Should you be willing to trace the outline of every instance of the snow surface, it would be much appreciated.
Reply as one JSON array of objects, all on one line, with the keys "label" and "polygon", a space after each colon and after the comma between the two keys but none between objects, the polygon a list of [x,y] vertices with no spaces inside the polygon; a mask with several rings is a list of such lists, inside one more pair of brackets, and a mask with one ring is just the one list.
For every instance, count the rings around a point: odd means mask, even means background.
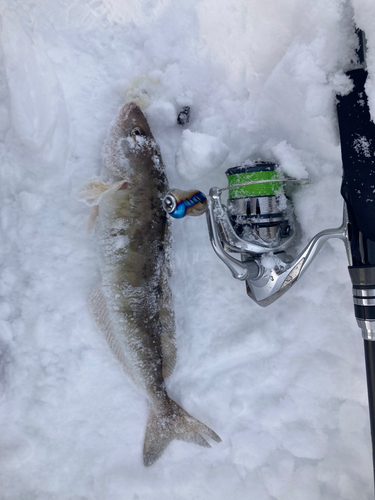
[{"label": "snow surface", "polygon": [[[294,193],[295,210],[303,232],[303,245],[320,229],[341,224],[341,163],[334,94],[351,88],[344,74],[353,52],[352,18],[367,33],[369,79],[367,86],[373,117],[375,112],[375,3],[369,0],[185,0],[0,0],[1,25],[0,78],[1,263],[0,288],[0,499],[5,500],[152,500],[223,499],[255,500],[359,500],[372,498],[372,467],[362,339],[354,318],[346,257],[341,241],[328,243],[299,283],[268,309],[260,308],[246,296],[244,284],[236,281],[211,249],[204,217],[174,222],[174,272],[172,284],[177,322],[178,363],[167,383],[169,394],[188,411],[216,431],[224,441],[207,449],[175,441],[152,468],[142,466],[142,447],[148,404],[120,369],[89,315],[87,301],[99,278],[94,235],[85,235],[89,209],[75,199],[80,187],[101,171],[101,148],[111,122],[126,95],[143,95],[152,131],[160,144],[171,187],[208,189],[225,184],[224,169],[250,158],[277,159],[287,172],[313,181]],[[189,173],[176,166],[176,153],[189,144],[196,167]],[[177,113],[186,105],[191,106],[191,123],[184,129],[176,124]]]}]

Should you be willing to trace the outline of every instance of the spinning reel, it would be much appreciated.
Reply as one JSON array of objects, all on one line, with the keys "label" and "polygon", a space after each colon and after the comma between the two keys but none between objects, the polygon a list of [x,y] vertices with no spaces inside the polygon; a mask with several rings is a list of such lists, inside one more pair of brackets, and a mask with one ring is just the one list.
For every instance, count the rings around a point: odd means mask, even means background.
[{"label": "spinning reel", "polygon": [[[283,176],[279,168],[275,163],[263,161],[248,162],[226,170],[228,186],[223,188],[212,187],[207,197],[200,191],[181,191],[173,188],[164,198],[163,205],[167,213],[175,218],[182,218],[187,215],[197,216],[206,213],[209,236],[215,253],[227,266],[235,279],[246,282],[247,294],[262,307],[272,303],[285,293],[305,272],[325,242],[330,238],[339,238],[344,241],[349,255],[349,241],[347,235],[347,216],[345,210],[343,223],[339,228],[322,231],[313,238],[301,253],[294,258],[285,253],[296,241],[296,224],[292,204],[286,196],[284,187],[286,183],[294,183],[305,184],[311,182],[307,179],[297,179]],[[221,196],[224,191],[228,191],[227,206],[222,203]]]}]

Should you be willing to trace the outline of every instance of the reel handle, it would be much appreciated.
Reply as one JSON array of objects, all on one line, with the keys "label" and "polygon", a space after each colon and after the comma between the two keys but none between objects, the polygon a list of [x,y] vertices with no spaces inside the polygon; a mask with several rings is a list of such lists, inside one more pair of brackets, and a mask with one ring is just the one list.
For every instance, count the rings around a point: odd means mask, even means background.
[{"label": "reel handle", "polygon": [[204,214],[207,210],[207,198],[201,191],[194,189],[185,191],[177,189],[172,189],[167,193],[162,202],[164,210],[171,216],[176,219],[180,219],[186,216],[199,216]]}]

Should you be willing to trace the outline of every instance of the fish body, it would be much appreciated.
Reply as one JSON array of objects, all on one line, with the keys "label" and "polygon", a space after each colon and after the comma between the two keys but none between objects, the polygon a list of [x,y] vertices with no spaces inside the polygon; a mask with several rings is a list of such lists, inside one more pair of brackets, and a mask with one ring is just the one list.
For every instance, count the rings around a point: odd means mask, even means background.
[{"label": "fish body", "polygon": [[171,292],[168,281],[170,270],[169,260],[170,244],[169,224],[162,206],[162,200],[169,188],[159,148],[153,137],[145,116],[135,103],[128,103],[120,111],[112,126],[103,150],[103,161],[106,179],[93,181],[81,191],[81,199],[95,207],[98,214],[96,231],[100,252],[100,266],[102,281],[95,289],[90,299],[90,309],[99,327],[105,336],[115,356],[138,388],[147,396],[150,409],[144,444],[143,459],[145,465],[151,465],[159,458],[171,440],[179,439],[210,447],[202,433],[219,442],[220,438],[210,429],[190,415],[167,395],[164,379],[172,373],[176,361],[175,326]]}]

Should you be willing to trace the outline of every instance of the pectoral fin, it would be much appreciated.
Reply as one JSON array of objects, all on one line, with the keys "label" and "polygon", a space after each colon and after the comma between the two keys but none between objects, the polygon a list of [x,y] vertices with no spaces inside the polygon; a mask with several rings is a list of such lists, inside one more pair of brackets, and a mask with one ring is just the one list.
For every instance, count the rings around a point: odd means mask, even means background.
[{"label": "pectoral fin", "polygon": [[77,197],[78,200],[83,202],[87,205],[91,207],[99,204],[104,197],[122,188],[125,183],[125,180],[121,180],[116,182],[106,182],[99,178],[94,178],[87,184],[82,187],[79,191]]},{"label": "pectoral fin", "polygon": [[99,178],[94,178],[80,189],[77,195],[77,199],[92,207],[87,226],[87,232],[88,234],[95,223],[98,215],[98,206],[104,197],[118,190],[127,188],[127,184],[124,179],[114,183],[104,181]]}]

